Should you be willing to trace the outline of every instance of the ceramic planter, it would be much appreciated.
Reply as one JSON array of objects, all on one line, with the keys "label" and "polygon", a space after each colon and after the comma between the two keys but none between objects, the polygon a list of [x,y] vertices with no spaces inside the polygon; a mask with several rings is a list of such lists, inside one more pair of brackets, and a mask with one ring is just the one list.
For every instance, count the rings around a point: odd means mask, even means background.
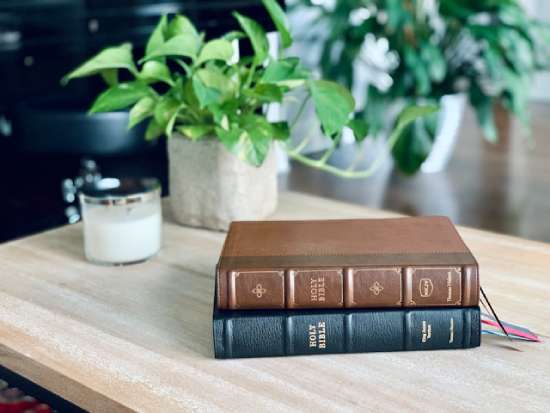
[{"label": "ceramic planter", "polygon": [[454,94],[452,95],[446,95],[441,98],[440,103],[441,108],[438,115],[436,136],[429,156],[423,163],[421,167],[421,172],[428,173],[441,172],[445,169],[453,154],[455,146],[457,141],[460,125],[465,108],[466,98],[465,94]]},{"label": "ceramic planter", "polygon": [[207,138],[194,142],[176,133],[168,142],[170,204],[176,222],[186,225],[226,231],[232,220],[255,220],[264,219],[274,212],[277,202],[277,167],[275,151],[273,147],[261,167],[254,167],[242,161],[224,147],[217,138]]}]

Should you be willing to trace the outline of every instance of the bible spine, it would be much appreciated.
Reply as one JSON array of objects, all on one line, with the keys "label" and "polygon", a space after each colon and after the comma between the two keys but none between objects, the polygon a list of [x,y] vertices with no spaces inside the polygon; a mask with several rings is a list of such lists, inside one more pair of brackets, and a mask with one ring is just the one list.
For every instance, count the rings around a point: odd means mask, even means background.
[{"label": "bible spine", "polygon": [[340,353],[453,349],[476,347],[480,345],[480,312],[478,307],[454,309],[376,310],[299,310],[291,312],[285,311],[214,311],[214,346],[216,358],[235,358]]},{"label": "bible spine", "polygon": [[222,269],[218,271],[219,288],[217,302],[219,309],[250,309],[351,308],[410,307],[462,307],[477,306],[479,302],[479,281],[477,265],[433,266],[339,267],[326,267],[275,269],[244,269],[240,270]]}]

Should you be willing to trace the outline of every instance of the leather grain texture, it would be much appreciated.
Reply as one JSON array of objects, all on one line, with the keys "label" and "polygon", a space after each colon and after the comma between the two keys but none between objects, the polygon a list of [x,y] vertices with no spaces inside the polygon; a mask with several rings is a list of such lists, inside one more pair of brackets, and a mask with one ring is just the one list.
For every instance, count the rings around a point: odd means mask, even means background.
[{"label": "leather grain texture", "polygon": [[389,307],[476,306],[479,302],[479,271],[477,262],[448,218],[435,216],[406,218],[306,221],[244,221],[231,223],[220,258],[217,273],[217,306],[222,309],[375,308]]},{"label": "leather grain texture", "polygon": [[344,353],[449,349],[473,348],[480,345],[480,325],[479,306],[468,308],[457,308],[363,310],[232,311],[214,309],[214,349],[216,358],[232,358]]}]

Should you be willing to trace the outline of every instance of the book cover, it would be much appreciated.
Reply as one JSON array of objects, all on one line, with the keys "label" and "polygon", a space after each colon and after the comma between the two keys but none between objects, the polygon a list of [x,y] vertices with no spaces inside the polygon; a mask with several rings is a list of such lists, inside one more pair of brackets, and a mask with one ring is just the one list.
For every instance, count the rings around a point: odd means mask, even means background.
[{"label": "book cover", "polygon": [[361,309],[319,310],[221,311],[214,309],[213,333],[215,358],[235,358],[365,352],[427,350],[472,348],[480,345],[480,312],[478,307],[466,308],[394,309],[365,310]]},{"label": "book cover", "polygon": [[479,277],[478,264],[449,219],[445,217],[416,217],[410,218],[303,221],[244,221],[231,223],[218,265],[217,274],[218,289],[216,295],[217,304],[220,309],[261,309],[417,307],[448,306],[462,307],[477,306],[479,302]]}]

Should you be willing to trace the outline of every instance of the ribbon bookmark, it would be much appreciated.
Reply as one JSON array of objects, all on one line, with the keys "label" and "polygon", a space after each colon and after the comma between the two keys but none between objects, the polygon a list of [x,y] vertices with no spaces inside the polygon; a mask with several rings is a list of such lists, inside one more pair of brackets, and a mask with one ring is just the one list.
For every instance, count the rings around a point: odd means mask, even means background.
[{"label": "ribbon bookmark", "polygon": [[482,333],[506,337],[511,341],[514,339],[524,340],[534,342],[541,342],[540,338],[537,335],[526,328],[506,322],[501,321],[495,311],[483,289],[480,286],[480,290],[482,295],[480,301],[485,310],[493,315],[482,313],[482,315],[486,318],[481,320],[481,323],[493,327],[499,328],[502,331],[482,330]]},{"label": "ribbon bookmark", "polygon": [[505,329],[497,315],[487,297],[482,287],[480,285],[480,290],[483,298],[489,307],[491,313],[497,322],[499,326],[506,336],[507,337],[511,340],[512,340],[508,333]]},{"label": "ribbon bookmark", "polygon": [[[513,338],[519,338],[530,341],[535,342],[541,342],[538,336],[530,331],[519,326],[503,322],[503,325],[506,333]],[[498,327],[498,325],[495,321],[482,319],[481,322],[484,324],[489,325],[494,327]],[[491,331],[490,333],[496,333]]]}]

